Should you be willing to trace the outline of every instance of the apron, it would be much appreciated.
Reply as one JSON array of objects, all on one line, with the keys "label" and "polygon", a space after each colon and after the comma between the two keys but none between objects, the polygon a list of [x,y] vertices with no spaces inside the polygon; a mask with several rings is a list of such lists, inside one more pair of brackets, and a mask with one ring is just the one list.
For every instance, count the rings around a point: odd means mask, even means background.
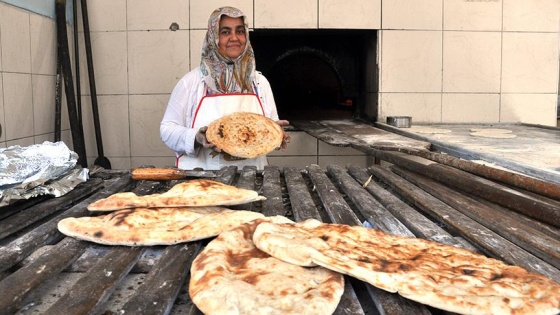
[{"label": "apron", "polygon": [[[255,113],[264,115],[264,111],[259,98],[256,94],[241,93],[237,94],[223,94],[205,95],[200,101],[198,106],[195,110],[193,122],[191,127],[197,129],[208,125],[215,120],[229,114],[242,111]],[[223,167],[233,165],[241,168],[246,165],[255,166],[261,171],[267,163],[266,155],[259,156],[253,159],[246,159],[236,158],[224,152],[218,153],[214,150],[202,147],[196,156],[193,157],[183,154],[177,157],[176,166],[181,169],[188,169],[201,168],[207,170],[218,170]]]}]

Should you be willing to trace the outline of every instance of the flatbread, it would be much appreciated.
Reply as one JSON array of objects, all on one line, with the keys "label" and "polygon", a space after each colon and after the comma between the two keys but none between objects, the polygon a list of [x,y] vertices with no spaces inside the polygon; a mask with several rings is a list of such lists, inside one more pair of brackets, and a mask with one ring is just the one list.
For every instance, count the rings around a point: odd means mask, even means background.
[{"label": "flatbread", "polygon": [[108,245],[145,246],[160,245],[168,245],[199,240],[216,236],[222,232],[244,223],[265,216],[259,213],[241,210],[232,210],[221,207],[195,207],[193,208],[162,208],[154,209],[142,208],[121,210],[98,216],[91,217],[67,218],[60,220],[57,227],[61,233],[82,240]]},{"label": "flatbread", "polygon": [[362,280],[372,285],[390,292],[396,292],[409,299],[441,309],[462,314],[557,314],[560,310],[560,284],[539,274],[530,272],[520,267],[507,265],[500,261],[459,248],[421,239],[391,235],[375,229],[337,224],[327,224],[311,219],[297,224],[279,224],[264,222],[258,225],[253,236],[253,240],[257,248],[287,262],[303,266],[312,266],[319,265]]},{"label": "flatbread", "polygon": [[114,194],[106,198],[98,200],[88,205],[88,211],[113,211],[121,209],[127,209],[143,207],[145,208],[166,207],[187,207],[210,206],[225,206],[242,204],[267,199],[263,196],[259,196],[257,192],[252,190],[238,188],[234,186],[225,184],[215,181],[204,179],[198,179],[179,183],[175,185],[165,193],[139,196],[131,192],[123,192]]},{"label": "flatbread", "polygon": [[218,119],[209,124],[206,132],[206,136],[209,142],[233,156],[243,158],[252,158],[269,153],[280,147],[283,140],[283,131],[282,127],[272,120],[262,115],[246,112],[237,112]]},{"label": "flatbread", "polygon": [[306,268],[283,262],[257,249],[251,239],[256,226],[262,222],[273,222],[294,223],[285,217],[278,216],[259,219],[222,233],[208,244],[192,263],[189,293],[194,304],[205,314],[319,314],[333,314],[344,291],[344,279],[341,274],[321,267]]},{"label": "flatbread", "polygon": [[508,139],[515,138],[518,136],[514,134],[513,135],[512,130],[500,128],[472,128],[474,129],[470,129],[470,135],[476,137],[492,138],[503,139]]}]

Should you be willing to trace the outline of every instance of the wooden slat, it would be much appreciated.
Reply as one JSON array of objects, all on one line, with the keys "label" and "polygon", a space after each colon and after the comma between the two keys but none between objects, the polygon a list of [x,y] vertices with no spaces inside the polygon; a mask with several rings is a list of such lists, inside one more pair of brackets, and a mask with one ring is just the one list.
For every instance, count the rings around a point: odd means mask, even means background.
[{"label": "wooden slat", "polygon": [[263,184],[262,186],[263,194],[266,198],[266,200],[262,201],[262,213],[266,216],[274,216],[278,215],[285,216],[286,212],[283,205],[282,196],[282,192],[279,167],[275,166],[265,166],[263,173]]},{"label": "wooden slat", "polygon": [[144,248],[142,247],[131,247],[119,246],[112,249],[102,260],[86,273],[59,299],[44,313],[49,314],[65,314],[70,310],[73,315],[88,314],[93,314],[98,312],[109,297],[114,291],[120,282],[129,272],[140,257]]},{"label": "wooden slat", "polygon": [[356,215],[340,194],[337,189],[324,172],[318,165],[311,165],[307,167],[311,179],[314,185],[314,188],[321,199],[324,209],[326,210],[331,222],[352,225],[360,225],[362,224]]},{"label": "wooden slat", "polygon": [[91,179],[75,187],[75,188],[64,195],[57,198],[50,199],[26,209],[1,221],[0,222],[0,239],[1,239],[34,223],[52,214],[69,207],[73,204],[87,196],[92,194],[102,188],[103,182],[101,179]]},{"label": "wooden slat", "polygon": [[[255,190],[256,186],[256,180],[257,170],[255,166],[244,166],[242,170],[240,171],[240,175],[236,183],[236,187],[242,189]],[[253,210],[257,208],[251,203],[247,203],[245,204],[230,206],[231,209],[240,210]]]},{"label": "wooden slat", "polygon": [[360,212],[374,228],[379,229],[392,234],[404,236],[413,236],[415,235],[376,200],[364,188],[341,167],[336,165],[332,165],[327,167],[328,172],[333,176],[337,183],[356,206]]},{"label": "wooden slat", "polygon": [[130,178],[125,176],[117,180],[107,187],[95,194],[82,201],[66,211],[60,214],[18,238],[10,241],[4,244],[0,244],[0,272],[8,269],[27,257],[38,248],[45,245],[55,243],[61,240],[64,236],[57,230],[57,225],[60,220],[67,217],[79,217],[88,214],[87,207],[92,202],[120,191],[130,186],[131,182]]},{"label": "wooden slat", "polygon": [[557,268],[560,268],[560,241],[549,236],[527,225],[511,216],[506,213],[501,213],[488,206],[468,197],[432,180],[397,167],[392,167],[393,171],[413,184],[439,199],[465,215],[488,228],[534,255],[542,259]]},{"label": "wooden slat", "polygon": [[378,150],[374,150],[376,156],[391,163],[413,172],[418,173],[436,180],[450,186],[456,187],[462,191],[470,193],[524,214],[552,225],[560,227],[560,203],[547,197],[535,198],[534,195],[526,194],[469,173],[416,156],[411,156],[404,153],[396,152],[385,152]]},{"label": "wooden slat", "polygon": [[311,121],[295,120],[290,122],[290,124],[304,131],[310,135],[330,145],[343,147],[347,147],[354,139],[347,135],[343,133],[322,125],[317,122]]},{"label": "wooden slat", "polygon": [[58,274],[63,270],[82,254],[86,247],[86,243],[70,238],[66,238],[60,242],[49,250],[27,265],[19,269],[0,282],[0,312],[2,314],[15,313],[21,306],[22,301],[34,290],[44,283]]},{"label": "wooden slat", "polygon": [[371,166],[367,169],[378,178],[382,180],[393,188],[402,196],[414,204],[419,208],[439,220],[459,233],[466,239],[476,244],[486,253],[491,256],[496,257],[510,264],[521,266],[527,269],[540,273],[560,282],[560,270],[554,267],[531,254],[479,223],[473,220],[436,198],[392,172],[380,167]]},{"label": "wooden slat", "polygon": [[[382,187],[374,181],[370,181],[366,188],[369,193],[376,197],[376,199],[409,229],[418,237],[454,246],[467,247],[454,238],[454,237],[440,227],[393,194]],[[354,165],[349,165],[348,168],[350,174],[361,184],[365,184],[371,175],[367,170]]]},{"label": "wooden slat", "polygon": [[284,175],[295,220],[299,222],[311,218],[321,220],[321,217],[313,200],[303,177],[301,172],[292,167],[284,167]]},{"label": "wooden slat", "polygon": [[[309,165],[308,170],[311,178],[327,212],[333,223],[353,225],[361,225],[361,223],[356,215],[337,190],[333,183],[329,179],[323,171],[318,165]],[[418,303],[402,303],[402,297],[374,287],[368,284],[367,286],[373,303],[375,303],[381,314],[385,314],[389,309],[391,314],[430,314],[429,310],[425,306]]]},{"label": "wooden slat", "polygon": [[201,249],[201,242],[193,242],[195,243],[181,244],[166,247],[166,249],[145,279],[143,283],[138,289],[136,293],[123,307],[119,312],[126,314],[169,314],[190,269],[191,263]]}]

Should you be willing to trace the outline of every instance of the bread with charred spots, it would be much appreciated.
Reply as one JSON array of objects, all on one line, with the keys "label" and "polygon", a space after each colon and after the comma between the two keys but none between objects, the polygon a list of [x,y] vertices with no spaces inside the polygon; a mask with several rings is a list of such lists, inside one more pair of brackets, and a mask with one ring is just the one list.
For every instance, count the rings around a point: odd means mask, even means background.
[{"label": "bread with charred spots", "polygon": [[218,119],[209,124],[206,134],[207,140],[223,151],[233,156],[243,158],[254,158],[258,156],[267,154],[280,147],[283,139],[283,131],[282,127],[272,120],[262,115],[248,112],[237,112]]}]

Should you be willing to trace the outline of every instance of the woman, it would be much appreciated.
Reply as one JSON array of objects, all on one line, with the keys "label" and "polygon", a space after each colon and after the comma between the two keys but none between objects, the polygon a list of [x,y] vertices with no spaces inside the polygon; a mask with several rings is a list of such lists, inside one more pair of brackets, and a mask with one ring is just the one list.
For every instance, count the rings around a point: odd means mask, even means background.
[{"label": "woman", "polygon": [[[223,7],[214,11],[209,18],[207,33],[203,44],[201,64],[183,77],[174,88],[160,127],[161,138],[166,145],[176,152],[177,158],[176,166],[182,169],[202,168],[207,169],[219,169],[224,166],[233,165],[240,167],[247,165],[253,165],[262,170],[267,163],[265,155],[253,159],[238,159],[223,153],[206,139],[205,132],[208,124],[214,120],[228,114],[241,111],[259,113],[275,121],[282,126],[290,124],[285,120],[279,120],[276,107],[270,85],[264,76],[255,70],[255,62],[253,50],[249,40],[246,17],[240,10],[232,7]],[[284,132],[284,140],[281,147],[285,148],[290,136]]]}]

